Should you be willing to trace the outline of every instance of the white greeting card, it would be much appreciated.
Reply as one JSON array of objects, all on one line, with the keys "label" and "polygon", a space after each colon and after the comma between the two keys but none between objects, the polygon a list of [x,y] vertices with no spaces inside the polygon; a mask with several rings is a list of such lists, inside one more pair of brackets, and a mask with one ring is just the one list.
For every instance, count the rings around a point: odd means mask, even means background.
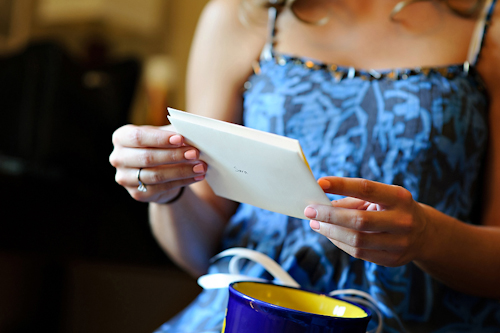
[{"label": "white greeting card", "polygon": [[200,158],[208,164],[206,179],[215,193],[219,196],[239,202],[250,204],[268,210],[299,218],[305,219],[303,212],[306,206],[310,204],[330,205],[330,201],[315,179],[311,171],[297,140],[222,121],[200,116],[169,108],[169,120],[179,134],[185,138],[187,143],[199,149],[201,153]]}]

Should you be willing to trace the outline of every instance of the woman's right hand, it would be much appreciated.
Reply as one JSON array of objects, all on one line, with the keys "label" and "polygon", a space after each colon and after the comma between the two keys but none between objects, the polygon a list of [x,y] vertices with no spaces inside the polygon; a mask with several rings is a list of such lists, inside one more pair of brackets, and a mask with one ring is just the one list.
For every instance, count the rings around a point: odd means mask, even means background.
[{"label": "woman's right hand", "polygon": [[[199,160],[199,151],[195,148],[186,144],[183,137],[175,132],[171,125],[161,127],[126,125],[117,129],[113,134],[113,142],[114,148],[109,158],[110,162],[116,169],[115,181],[125,188],[134,199],[143,202],[166,203],[176,196],[181,188],[204,179],[207,168],[207,164]],[[147,187],[146,192],[139,191],[138,173],[141,168],[140,179]]]}]

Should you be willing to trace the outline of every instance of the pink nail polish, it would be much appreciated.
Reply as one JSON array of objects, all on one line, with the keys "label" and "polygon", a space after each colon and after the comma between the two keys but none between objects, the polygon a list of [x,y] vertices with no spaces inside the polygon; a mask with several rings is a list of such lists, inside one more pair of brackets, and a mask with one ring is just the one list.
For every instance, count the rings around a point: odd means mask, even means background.
[{"label": "pink nail polish", "polygon": [[326,180],[322,179],[321,178],[318,182],[318,183],[323,190],[326,190],[330,188],[331,186],[330,182]]},{"label": "pink nail polish", "polygon": [[182,137],[179,135],[174,135],[169,138],[169,143],[173,145],[181,145],[182,141]]},{"label": "pink nail polish", "polygon": [[200,163],[200,164],[195,165],[193,168],[193,172],[198,173],[204,173],[205,171],[204,165]]},{"label": "pink nail polish", "polygon": [[198,176],[193,179],[196,181],[200,181],[204,179],[205,177],[205,175],[200,175],[202,176]]},{"label": "pink nail polish", "polygon": [[193,160],[197,158],[197,152],[195,150],[191,149],[192,150],[189,150],[184,153],[184,157],[188,160]]},{"label": "pink nail polish", "polygon": [[318,221],[314,220],[310,220],[310,227],[314,230],[319,230],[320,228],[320,223]]},{"label": "pink nail polish", "polygon": [[317,213],[316,209],[315,209],[311,207],[306,207],[306,209],[304,211],[304,215],[309,218],[315,218],[317,217]]}]

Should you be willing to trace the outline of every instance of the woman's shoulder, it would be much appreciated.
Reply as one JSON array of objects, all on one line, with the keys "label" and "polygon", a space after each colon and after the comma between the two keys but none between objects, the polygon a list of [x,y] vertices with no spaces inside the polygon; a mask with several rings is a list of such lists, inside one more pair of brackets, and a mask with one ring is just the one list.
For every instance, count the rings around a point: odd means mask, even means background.
[{"label": "woman's shoulder", "polygon": [[[245,19],[247,16],[240,0],[211,0],[207,4],[201,15],[197,31],[198,35],[216,45],[223,51],[228,51],[231,55],[239,53],[243,56],[249,53],[254,57],[256,53],[258,54],[266,39],[266,24],[260,20],[254,22],[250,22]],[[265,9],[255,6],[255,10],[251,14],[261,18],[266,17],[266,13]]]},{"label": "woman's shoulder", "polygon": [[214,25],[218,24],[225,25],[229,24],[230,25],[236,26],[235,24],[238,19],[240,3],[240,1],[234,0],[211,0],[207,2],[207,3],[202,13],[202,16],[200,22],[211,23]]},{"label": "woman's shoulder", "polygon": [[211,0],[204,9],[199,20],[191,49],[188,70],[188,79],[187,92],[188,108],[196,109],[199,113],[203,110],[204,115],[235,122],[239,121],[239,116],[233,112],[235,105],[241,94],[242,88],[252,71],[252,62],[258,59],[261,51],[266,41],[266,25],[256,24],[247,25],[240,17],[240,0]]}]

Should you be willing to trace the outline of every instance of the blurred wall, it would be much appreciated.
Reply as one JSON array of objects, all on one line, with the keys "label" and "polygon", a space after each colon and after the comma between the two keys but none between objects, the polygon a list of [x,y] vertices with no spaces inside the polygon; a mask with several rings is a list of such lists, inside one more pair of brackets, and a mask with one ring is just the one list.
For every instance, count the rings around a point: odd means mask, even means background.
[{"label": "blurred wall", "polygon": [[[0,0],[0,187],[2,191],[0,226],[0,333],[19,333],[39,331],[72,333],[83,332],[150,332],[179,311],[200,291],[195,280],[172,264],[154,241],[147,222],[147,205],[133,201],[125,191],[114,182],[114,171],[108,161],[113,130],[126,122],[163,124],[165,105],[185,109],[184,88],[187,59],[196,22],[207,0]],[[147,12],[155,7],[149,23]]]},{"label": "blurred wall", "polygon": [[[185,75],[189,51],[197,20],[203,8],[209,0],[146,0],[142,1],[126,0],[0,0],[0,8],[11,8],[11,12],[16,14],[16,21],[11,25],[18,30],[8,43],[2,40],[0,31],[0,54],[23,48],[23,42],[51,39],[61,43],[73,56],[80,59],[85,57],[90,43],[102,42],[107,48],[108,55],[113,59],[132,57],[139,58],[143,66],[147,66],[151,58],[163,60],[167,72],[164,76],[168,96],[164,104],[185,110]],[[144,90],[147,78],[143,78],[129,119],[136,123],[148,123],[148,98]],[[5,23],[0,22],[0,30],[5,30]],[[6,20],[0,16],[0,21]]]},{"label": "blurred wall", "polygon": [[184,92],[185,82],[185,72],[187,64],[187,57],[192,39],[195,30],[196,22],[204,6],[209,1],[205,0],[171,0],[169,6],[170,9],[169,13],[168,33],[170,37],[165,39],[165,50],[167,54],[171,54],[177,66],[179,75],[177,76],[178,80],[176,86],[176,92],[175,97],[172,101],[172,105],[183,110],[185,109],[185,96]]}]

